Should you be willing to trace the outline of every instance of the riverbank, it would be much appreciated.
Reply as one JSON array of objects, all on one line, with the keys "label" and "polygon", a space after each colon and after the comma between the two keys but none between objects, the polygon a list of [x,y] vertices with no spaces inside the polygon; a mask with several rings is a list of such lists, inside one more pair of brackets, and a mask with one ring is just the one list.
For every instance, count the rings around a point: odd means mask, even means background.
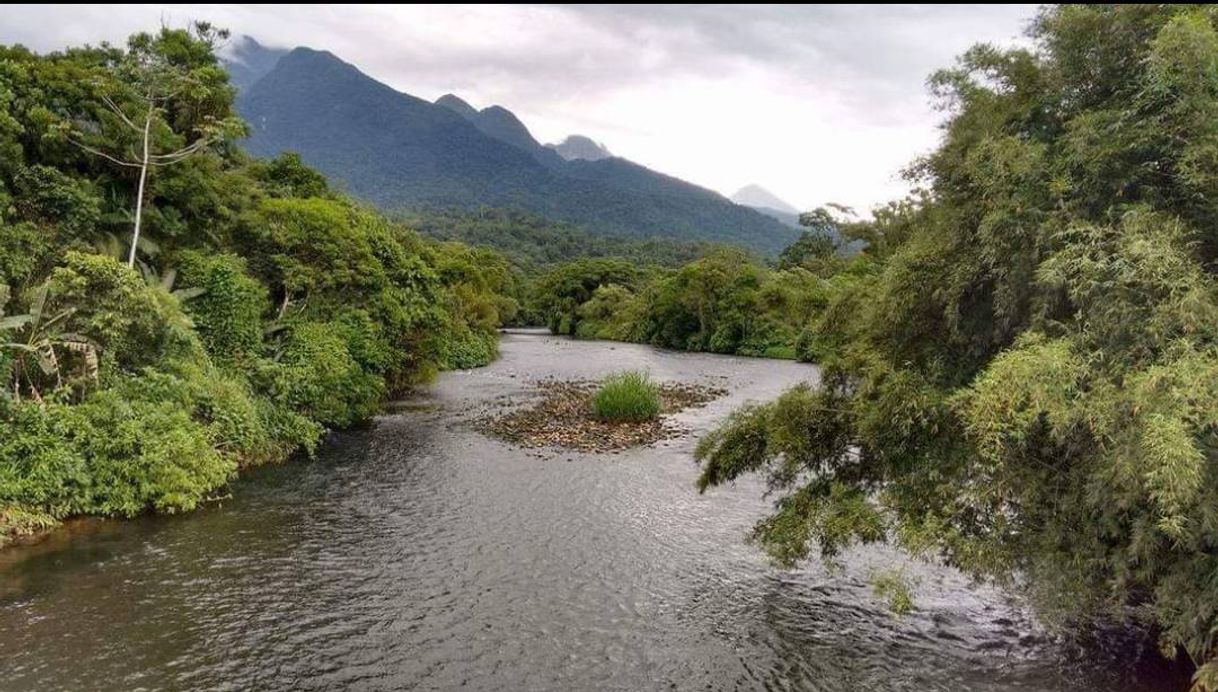
[{"label": "riverbank", "polygon": [[[762,482],[752,479],[698,496],[691,454],[696,439],[745,402],[768,400],[796,381],[816,382],[817,368],[790,362],[670,352],[643,346],[510,333],[502,335],[502,358],[485,368],[449,372],[365,429],[333,434],[312,462],[253,468],[231,487],[231,498],[191,514],[99,523],[95,529],[57,532],[55,540],[7,551],[0,563],[0,660],[12,687],[47,690],[107,687],[311,689],[341,688],[716,689],[771,687],[783,689],[1062,691],[1084,688],[1136,692],[1164,689],[1164,678],[1129,677],[1137,651],[1077,652],[1060,644],[1003,592],[877,546],[848,552],[832,570],[815,561],[794,570],[776,570],[745,540],[754,522],[769,511]],[[542,453],[485,436],[476,423],[509,403],[533,401],[535,379],[592,380],[628,368],[646,369],[658,380],[724,388],[725,396],[673,415],[685,434],[610,455],[558,449]],[[914,612],[897,618],[871,586],[874,574],[901,569],[913,584]]]},{"label": "riverbank", "polygon": [[[148,506],[137,512],[67,512],[59,515],[35,505],[10,504],[0,507],[0,553],[10,548],[37,544],[51,537],[66,525],[110,521],[127,521],[158,513],[156,508]],[[351,420],[343,425],[325,429],[312,423],[309,437],[289,445],[275,445],[273,453],[245,457],[229,454],[230,470],[227,476],[221,476],[207,494],[196,499],[187,507],[171,507],[159,513],[188,514],[201,508],[221,502],[230,496],[228,489],[246,473],[260,466],[279,465],[314,457],[319,445],[324,445],[328,437],[336,431],[351,430],[366,426],[373,420],[369,417]],[[383,413],[394,410],[400,398],[381,402],[373,408]],[[132,464],[138,463],[137,450],[132,450],[132,456],[125,461]],[[121,425],[122,421],[115,420],[106,422],[113,427]],[[475,360],[478,366],[486,365],[481,360]]]}]

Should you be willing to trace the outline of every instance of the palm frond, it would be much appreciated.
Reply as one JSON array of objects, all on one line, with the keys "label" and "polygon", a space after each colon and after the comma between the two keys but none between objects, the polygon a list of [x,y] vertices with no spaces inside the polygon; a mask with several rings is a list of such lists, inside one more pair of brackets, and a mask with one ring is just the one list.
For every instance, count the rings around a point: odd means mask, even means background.
[{"label": "palm frond", "polygon": [[33,317],[28,314],[24,315],[17,315],[5,317],[0,317],[0,330],[15,330],[20,328],[33,321]]}]

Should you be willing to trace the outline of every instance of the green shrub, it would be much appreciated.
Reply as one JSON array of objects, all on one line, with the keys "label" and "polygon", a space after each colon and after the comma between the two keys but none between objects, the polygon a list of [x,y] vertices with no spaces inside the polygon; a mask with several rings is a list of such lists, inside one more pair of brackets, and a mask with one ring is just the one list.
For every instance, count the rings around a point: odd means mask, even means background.
[{"label": "green shrub", "polygon": [[9,406],[3,421],[4,434],[0,436],[0,507],[19,506],[38,509],[59,517],[86,510],[84,495],[90,484],[90,471],[86,461],[72,445],[55,413],[64,410],[60,407],[44,407],[29,403]]},{"label": "green shrub", "polygon": [[50,276],[44,313],[49,317],[65,313],[57,329],[82,336],[97,346],[101,354],[103,376],[114,367],[130,373],[170,356],[198,350],[198,341],[191,329],[191,324],[172,295],[159,288],[148,286],[137,272],[108,256],[69,251],[62,266],[55,268]]},{"label": "green shrub", "polygon": [[132,516],[151,508],[163,511],[192,510],[209,492],[227,482],[237,463],[216,450],[208,427],[172,401],[133,397],[131,392],[114,389],[94,392],[79,404],[18,405],[5,425],[7,434],[0,444],[0,506],[12,505],[44,511],[57,517],[80,513]]},{"label": "green shrub", "polygon": [[297,451],[304,451],[309,457],[313,457],[324,430],[321,424],[301,414],[278,405],[271,399],[260,397],[255,400],[255,405],[268,433],[270,445],[267,449],[268,455],[262,458],[251,458],[245,457],[240,460],[243,465],[252,465],[266,461],[282,461]]},{"label": "green shrub", "polygon": [[276,406],[265,398],[257,395],[245,377],[213,366],[204,359],[168,363],[162,370],[147,370],[136,378],[126,378],[115,387],[125,398],[167,401],[190,413],[192,419],[204,424],[216,450],[243,466],[282,461],[297,449],[311,450],[322,433],[321,426],[286,408]]},{"label": "green shrub", "polygon": [[375,374],[363,371],[343,337],[345,331],[328,322],[304,322],[293,327],[279,362],[264,361],[258,368],[261,382],[280,404],[328,427],[344,427],[367,419],[377,411],[386,394],[384,379]]},{"label": "green shrub", "polygon": [[0,549],[13,539],[34,534],[52,528],[59,522],[55,517],[46,512],[23,507],[9,506],[0,509]]},{"label": "green shrub", "polygon": [[641,421],[656,418],[660,411],[659,389],[645,372],[630,371],[607,376],[601,383],[594,397],[594,409],[597,416],[603,419],[615,421]]},{"label": "green shrub", "polygon": [[256,354],[261,346],[263,329],[262,316],[269,308],[269,300],[266,289],[246,272],[244,260],[232,254],[213,255],[192,251],[183,253],[178,259],[180,268],[179,285],[189,288],[202,288],[204,292],[187,303],[186,308],[209,354],[219,361],[238,359],[242,356]]},{"label": "green shrub", "polygon": [[[779,345],[775,345],[765,348],[759,355],[766,358],[792,360],[796,360],[797,356],[796,348],[793,346]],[[753,355],[751,352],[744,355]]]},{"label": "green shrub", "polygon": [[479,332],[460,324],[453,327],[442,342],[440,366],[446,370],[480,367],[493,361],[498,356],[498,338],[496,333]]},{"label": "green shrub", "polygon": [[392,347],[383,335],[384,329],[365,310],[358,309],[344,311],[328,323],[333,332],[341,337],[353,359],[363,370],[379,374],[385,373],[390,367],[394,356]]},{"label": "green shrub", "polygon": [[84,509],[92,513],[132,516],[151,508],[166,512],[192,510],[211,491],[225,484],[236,470],[236,461],[221,454],[214,446],[208,427],[171,402],[133,399],[114,389],[94,393],[82,404],[64,407],[51,415],[61,415],[62,433],[69,438],[89,468],[90,484],[84,495]]}]

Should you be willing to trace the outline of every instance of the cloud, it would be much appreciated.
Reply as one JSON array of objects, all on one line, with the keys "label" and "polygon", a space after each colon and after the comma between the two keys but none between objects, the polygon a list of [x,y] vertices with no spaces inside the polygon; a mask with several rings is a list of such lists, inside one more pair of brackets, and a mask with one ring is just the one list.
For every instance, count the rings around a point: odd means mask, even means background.
[{"label": "cloud", "polygon": [[1035,11],[1034,6],[797,6],[777,5],[313,6],[217,5],[9,6],[0,25],[0,43],[22,42],[39,51],[104,40],[119,42],[133,31],[202,18],[279,48],[306,45],[331,51],[393,87],[428,99],[453,91],[479,107],[498,103],[516,112],[542,141],[554,141],[574,131],[604,142],[615,152],[657,169],[726,192],[755,181],[804,208],[836,200],[864,209],[904,193],[904,185],[893,177],[902,165],[935,145],[937,117],[925,97],[924,78],[976,41],[1014,43]]}]

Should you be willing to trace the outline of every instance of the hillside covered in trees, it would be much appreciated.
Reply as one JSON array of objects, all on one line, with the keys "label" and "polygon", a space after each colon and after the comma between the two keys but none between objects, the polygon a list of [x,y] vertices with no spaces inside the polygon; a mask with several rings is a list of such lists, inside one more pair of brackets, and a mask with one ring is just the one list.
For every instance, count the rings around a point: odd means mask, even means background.
[{"label": "hillside covered in trees", "polygon": [[[218,492],[242,467],[284,459],[298,449],[311,453],[325,430],[357,424],[375,413],[388,395],[431,377],[438,369],[477,366],[496,357],[496,327],[515,312],[511,266],[495,251],[430,240],[331,190],[325,179],[290,155],[254,162],[236,146],[246,127],[234,114],[234,92],[213,50],[222,33],[207,25],[134,35],[126,47],[79,48],[41,56],[17,46],[0,50],[0,542],[77,514],[134,515],[149,510],[188,511]],[[133,249],[133,225],[143,230]]]},{"label": "hillside covered in trees", "polygon": [[457,209],[439,210],[418,210],[395,215],[424,236],[491,248],[501,253],[522,272],[522,280],[530,279],[544,269],[566,262],[584,258],[614,258],[626,260],[641,266],[652,265],[675,267],[694,260],[717,248],[725,246],[699,241],[683,241],[660,237],[641,239],[595,234],[566,223],[554,221],[520,210],[487,208],[474,211]]},{"label": "hillside covered in trees", "polygon": [[[854,545],[886,542],[1028,595],[1046,620],[1085,630],[1113,622],[1151,630],[1163,654],[1195,663],[1197,690],[1218,690],[1218,10],[1212,6],[1067,6],[1042,9],[1025,48],[975,47],[929,82],[946,118],[940,147],[907,169],[917,192],[853,222],[821,208],[756,247],[776,261],[704,240],[742,240],[720,225],[697,241],[591,236],[560,199],[621,227],[687,230],[707,221],[697,190],[649,199],[645,190],[658,179],[617,158],[566,160],[549,149],[535,157],[510,113],[425,102],[381,86],[329,54],[298,50],[244,80],[255,124],[238,118],[235,91],[214,50],[225,34],[207,25],[133,36],[128,43],[43,54],[0,46],[0,545],[71,516],[187,511],[218,497],[241,469],[315,451],[326,430],[361,425],[390,397],[448,369],[475,367],[495,359],[499,325],[537,321],[558,334],[728,354],[792,358],[819,364],[822,381],[738,410],[697,445],[700,491],[759,473],[777,501],[751,537],[780,566],[839,556]],[[354,166],[389,140],[365,137],[357,150],[334,123],[380,126],[355,114],[406,119],[431,148],[362,170],[342,183],[382,204],[426,200],[447,209],[387,216],[346,196],[289,148],[308,142],[320,166]],[[463,179],[422,179],[430,164],[475,153],[482,163]],[[298,108],[318,79],[330,80],[341,104],[336,115]],[[420,171],[417,188],[382,176],[406,163]],[[547,203],[526,213],[511,203],[524,196]],[[508,168],[516,172],[497,190],[482,187]],[[253,126],[255,153],[241,149]]]},{"label": "hillside covered in trees", "polygon": [[[443,209],[516,208],[579,226],[594,233],[639,238],[663,237],[677,240],[731,243],[773,256],[796,237],[799,232],[770,217],[703,188],[619,157],[569,158],[538,143],[515,115],[498,105],[478,111],[451,94],[435,103],[392,89],[328,52],[300,47],[269,62],[274,67],[240,91],[237,108],[252,126],[245,147],[256,156],[271,157],[287,151],[296,152],[349,192],[392,212],[418,208]],[[236,73],[249,80],[246,68],[266,51],[248,51]]]}]

